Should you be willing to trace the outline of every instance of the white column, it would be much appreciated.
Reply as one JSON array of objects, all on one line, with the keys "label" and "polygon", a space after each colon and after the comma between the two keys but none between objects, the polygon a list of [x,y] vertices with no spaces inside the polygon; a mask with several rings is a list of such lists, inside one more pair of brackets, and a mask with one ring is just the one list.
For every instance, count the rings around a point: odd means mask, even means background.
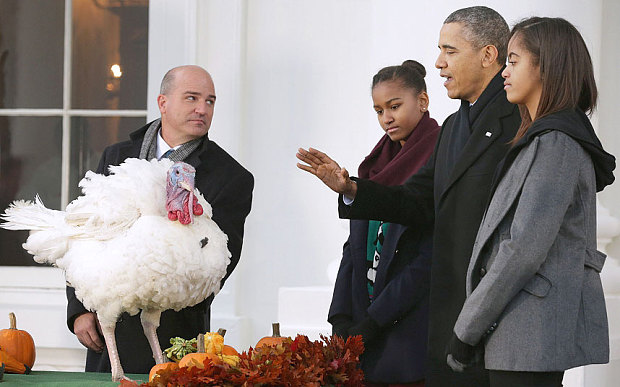
[{"label": "white column", "polygon": [[[196,29],[197,42],[196,62],[210,72],[214,81],[217,99],[212,123],[208,137],[216,142],[243,165],[247,167],[246,158],[244,112],[245,101],[244,96],[246,33],[246,19],[247,5],[245,0],[211,0],[198,2]],[[239,265],[227,281],[220,293],[215,297],[211,313],[211,330],[215,331],[221,327],[227,330],[225,342],[240,350],[244,350],[255,341],[249,336],[250,322],[239,306],[239,298],[247,296],[248,290],[237,285],[243,280],[239,273],[239,266],[248,265],[247,244],[244,245]]]},{"label": "white column", "polygon": [[156,101],[162,78],[169,69],[180,65],[195,64],[197,43],[196,36],[196,11],[197,5],[196,0],[177,0],[173,1],[163,0],[150,0],[149,7],[148,75],[147,96],[147,120],[152,120],[160,116]]}]

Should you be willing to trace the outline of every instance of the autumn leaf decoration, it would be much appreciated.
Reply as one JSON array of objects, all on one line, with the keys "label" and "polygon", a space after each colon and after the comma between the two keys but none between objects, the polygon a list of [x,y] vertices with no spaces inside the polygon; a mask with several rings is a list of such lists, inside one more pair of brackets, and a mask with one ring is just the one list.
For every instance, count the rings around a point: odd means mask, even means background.
[{"label": "autumn leaf decoration", "polygon": [[314,386],[362,386],[363,373],[359,367],[359,357],[364,349],[361,336],[350,337],[345,341],[338,336],[328,337],[321,335],[319,341],[310,341],[307,336],[298,335],[295,339],[275,347],[263,346],[256,349],[251,348],[240,355],[240,360],[236,367],[226,364],[214,364],[207,360],[203,369],[195,367],[161,371],[150,383],[141,386],[163,387],[172,386],[244,386],[248,387],[279,386],[301,387]]}]

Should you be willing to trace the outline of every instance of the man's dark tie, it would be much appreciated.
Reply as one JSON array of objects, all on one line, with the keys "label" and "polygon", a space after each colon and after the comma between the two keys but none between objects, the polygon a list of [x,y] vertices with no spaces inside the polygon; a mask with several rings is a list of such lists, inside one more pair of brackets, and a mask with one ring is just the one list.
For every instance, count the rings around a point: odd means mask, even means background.
[{"label": "man's dark tie", "polygon": [[172,147],[171,149],[170,149],[163,154],[160,158],[160,160],[164,158],[168,158],[170,155],[174,150]]}]

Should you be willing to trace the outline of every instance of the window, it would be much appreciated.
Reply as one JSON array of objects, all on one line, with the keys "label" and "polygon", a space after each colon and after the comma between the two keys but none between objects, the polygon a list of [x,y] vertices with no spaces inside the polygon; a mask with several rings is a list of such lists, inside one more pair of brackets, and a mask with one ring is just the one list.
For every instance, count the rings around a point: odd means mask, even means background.
[{"label": "window", "polygon": [[[15,199],[32,200],[38,193],[48,208],[61,209],[79,195],[78,182],[87,170],[94,170],[105,146],[128,138],[128,134],[145,123],[147,114],[146,106],[148,59],[148,0],[0,0],[0,213]],[[28,232],[0,230],[0,265],[35,265],[32,257],[20,248]]]}]

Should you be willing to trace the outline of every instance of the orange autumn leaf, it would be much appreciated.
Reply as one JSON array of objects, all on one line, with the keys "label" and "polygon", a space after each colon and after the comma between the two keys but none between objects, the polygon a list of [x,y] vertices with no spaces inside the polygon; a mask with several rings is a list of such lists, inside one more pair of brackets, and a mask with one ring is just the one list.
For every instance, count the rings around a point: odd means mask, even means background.
[{"label": "orange autumn leaf", "polygon": [[163,387],[181,385],[221,386],[225,387],[266,385],[279,386],[285,384],[291,387],[318,387],[327,385],[349,387],[362,385],[363,373],[359,367],[359,357],[364,349],[361,336],[351,337],[345,341],[339,337],[329,337],[321,336],[321,340],[313,341],[302,335],[298,335],[295,339],[273,347],[268,345],[257,348],[250,348],[239,355],[238,364],[232,365],[227,363],[217,364],[207,363],[204,368],[195,367],[161,371],[148,386]]}]

